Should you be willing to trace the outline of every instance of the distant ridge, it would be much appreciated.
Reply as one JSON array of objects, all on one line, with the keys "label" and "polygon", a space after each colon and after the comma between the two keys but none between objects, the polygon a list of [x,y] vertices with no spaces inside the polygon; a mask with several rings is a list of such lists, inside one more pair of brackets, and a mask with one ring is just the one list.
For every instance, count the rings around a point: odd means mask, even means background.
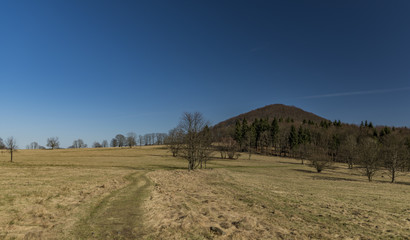
[{"label": "distant ridge", "polygon": [[219,128],[226,128],[234,125],[237,119],[241,120],[245,118],[249,123],[253,122],[257,118],[267,118],[272,121],[276,116],[277,119],[282,118],[285,120],[288,118],[293,119],[296,123],[304,120],[308,121],[310,120],[314,122],[319,123],[319,122],[327,119],[293,106],[289,106],[281,104],[272,104],[267,106],[250,111],[231,118],[221,122],[215,125],[214,128],[218,129]]}]

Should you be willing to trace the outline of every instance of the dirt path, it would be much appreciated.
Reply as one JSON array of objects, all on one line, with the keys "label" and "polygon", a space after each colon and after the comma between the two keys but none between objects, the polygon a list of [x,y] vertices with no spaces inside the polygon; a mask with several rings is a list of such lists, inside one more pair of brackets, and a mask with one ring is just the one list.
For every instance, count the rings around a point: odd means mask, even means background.
[{"label": "dirt path", "polygon": [[143,231],[141,218],[143,217],[143,211],[141,207],[142,202],[146,198],[149,191],[150,181],[145,175],[146,171],[140,171],[126,177],[130,180],[130,184],[123,188],[113,192],[92,209],[88,216],[81,220],[76,230],[75,234],[77,239],[137,239],[143,236]]}]

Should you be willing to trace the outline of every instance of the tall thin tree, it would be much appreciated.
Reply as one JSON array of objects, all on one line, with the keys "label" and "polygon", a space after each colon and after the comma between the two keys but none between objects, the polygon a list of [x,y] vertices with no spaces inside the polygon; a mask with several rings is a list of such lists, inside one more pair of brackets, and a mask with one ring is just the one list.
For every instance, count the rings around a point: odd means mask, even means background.
[{"label": "tall thin tree", "polygon": [[13,162],[13,152],[15,152],[17,148],[17,145],[15,140],[14,137],[10,137],[6,140],[5,144],[7,149],[10,153],[10,162]]}]

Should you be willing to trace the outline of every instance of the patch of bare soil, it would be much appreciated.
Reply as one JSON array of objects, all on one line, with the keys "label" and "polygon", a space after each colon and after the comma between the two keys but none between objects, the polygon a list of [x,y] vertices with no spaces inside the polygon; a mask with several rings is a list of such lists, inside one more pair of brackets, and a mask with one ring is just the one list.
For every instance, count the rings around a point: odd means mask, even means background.
[{"label": "patch of bare soil", "polygon": [[201,170],[190,172],[182,170],[172,171],[160,170],[147,174],[155,184],[150,199],[145,202],[146,217],[144,222],[146,227],[152,231],[147,237],[157,239],[272,239],[290,233],[285,229],[281,228],[273,217],[275,210],[263,205],[258,205],[251,201],[247,201],[246,195],[227,192],[223,189],[233,189],[228,186],[218,186],[218,182],[223,182],[224,170]]}]

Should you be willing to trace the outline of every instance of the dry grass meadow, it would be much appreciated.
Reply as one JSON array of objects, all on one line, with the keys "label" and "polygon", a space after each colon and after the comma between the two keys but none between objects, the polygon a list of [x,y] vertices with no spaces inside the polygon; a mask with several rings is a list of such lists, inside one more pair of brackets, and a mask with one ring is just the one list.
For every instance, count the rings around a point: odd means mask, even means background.
[{"label": "dry grass meadow", "polygon": [[[137,147],[132,149],[124,148],[48,150],[21,150],[15,153],[15,163],[9,163],[9,154],[0,154],[0,239],[410,239],[410,176],[401,176],[396,184],[390,184],[388,177],[380,173],[371,184],[355,170],[349,170],[343,165],[338,165],[333,169],[318,173],[294,159],[253,155],[250,161],[245,155],[237,160],[214,159],[209,162],[207,170],[185,171],[186,161],[174,158],[164,147]],[[219,230],[210,232],[211,227]]]}]

